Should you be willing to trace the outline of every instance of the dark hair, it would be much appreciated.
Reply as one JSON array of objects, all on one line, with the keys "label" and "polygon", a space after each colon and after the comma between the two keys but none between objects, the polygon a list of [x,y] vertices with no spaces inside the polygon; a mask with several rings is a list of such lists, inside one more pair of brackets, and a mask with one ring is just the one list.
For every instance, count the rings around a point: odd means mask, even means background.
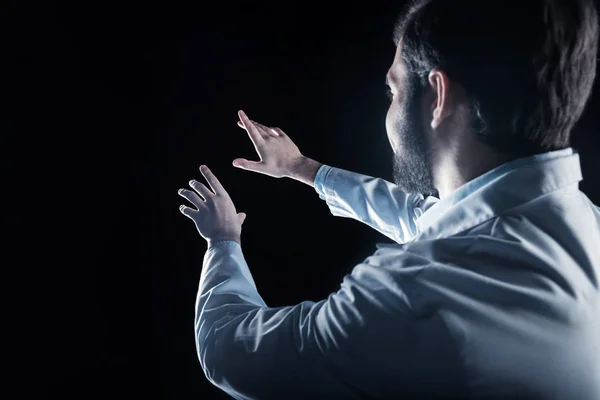
[{"label": "dark hair", "polygon": [[582,113],[589,98],[595,76],[598,46],[598,16],[593,0],[507,0],[497,1],[475,0],[417,0],[411,2],[397,21],[394,31],[395,45],[402,38],[402,55],[410,75],[423,85],[427,84],[429,72],[435,67],[444,70],[451,79],[463,85],[470,100],[473,127],[478,137],[485,143],[500,152],[522,156],[570,147],[570,132]]}]

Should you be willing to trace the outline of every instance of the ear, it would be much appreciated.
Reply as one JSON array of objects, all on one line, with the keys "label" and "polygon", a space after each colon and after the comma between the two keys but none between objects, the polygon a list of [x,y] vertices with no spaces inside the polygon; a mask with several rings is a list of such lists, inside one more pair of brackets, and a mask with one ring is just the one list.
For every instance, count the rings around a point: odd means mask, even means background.
[{"label": "ear", "polygon": [[433,98],[431,106],[432,117],[431,124],[432,129],[436,129],[442,122],[447,117],[452,114],[449,86],[449,80],[447,75],[444,71],[437,69],[432,69],[428,78],[433,94]]}]

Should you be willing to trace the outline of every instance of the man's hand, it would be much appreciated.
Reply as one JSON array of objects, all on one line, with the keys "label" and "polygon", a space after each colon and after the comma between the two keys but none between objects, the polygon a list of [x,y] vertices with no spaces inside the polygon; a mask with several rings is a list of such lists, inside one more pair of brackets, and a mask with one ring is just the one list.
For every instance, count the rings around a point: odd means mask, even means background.
[{"label": "man's hand", "polygon": [[243,111],[238,112],[240,120],[237,125],[246,130],[250,138],[253,143],[261,161],[251,161],[241,158],[234,159],[232,164],[236,167],[264,174],[276,178],[287,177],[291,177],[298,165],[303,163],[305,158],[291,139],[279,128],[270,128],[249,119]]},{"label": "man's hand", "polygon": [[195,190],[180,189],[178,193],[197,207],[197,209],[181,205],[180,210],[183,214],[193,220],[199,233],[209,244],[223,240],[232,240],[241,244],[241,226],[246,217],[246,213],[237,213],[234,205],[230,197],[216,177],[207,167],[201,165],[200,170],[207,181],[212,191],[209,190],[204,184],[192,179],[189,185]]}]

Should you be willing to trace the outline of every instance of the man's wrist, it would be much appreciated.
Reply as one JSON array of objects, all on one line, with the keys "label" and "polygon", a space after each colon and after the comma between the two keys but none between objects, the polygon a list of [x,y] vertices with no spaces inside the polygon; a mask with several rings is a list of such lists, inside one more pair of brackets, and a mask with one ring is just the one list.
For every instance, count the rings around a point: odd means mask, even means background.
[{"label": "man's wrist", "polygon": [[292,166],[289,172],[286,176],[293,179],[297,180],[310,186],[314,186],[314,180],[319,168],[323,165],[317,161],[307,157],[303,156]]}]

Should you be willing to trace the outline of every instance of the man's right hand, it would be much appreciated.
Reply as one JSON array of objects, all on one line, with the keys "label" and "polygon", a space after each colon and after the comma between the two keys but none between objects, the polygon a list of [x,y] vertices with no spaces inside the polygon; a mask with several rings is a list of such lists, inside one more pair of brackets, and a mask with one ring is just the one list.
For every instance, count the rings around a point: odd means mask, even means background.
[{"label": "man's right hand", "polygon": [[261,173],[275,178],[288,177],[294,177],[301,166],[305,164],[306,157],[303,156],[293,141],[279,128],[270,128],[249,119],[241,109],[238,113],[240,120],[237,125],[246,130],[260,158],[260,161],[251,161],[241,158],[236,158],[232,164],[236,167],[247,170]]}]

